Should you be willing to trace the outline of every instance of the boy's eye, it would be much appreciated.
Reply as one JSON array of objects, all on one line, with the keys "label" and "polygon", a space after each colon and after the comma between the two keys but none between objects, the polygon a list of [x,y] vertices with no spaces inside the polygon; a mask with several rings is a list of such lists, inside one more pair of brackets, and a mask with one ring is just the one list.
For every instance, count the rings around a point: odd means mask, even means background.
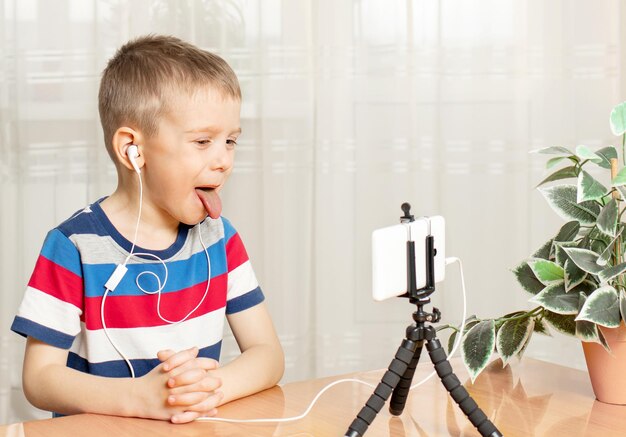
[{"label": "boy's eye", "polygon": [[195,142],[200,145],[206,145],[210,144],[211,140],[206,139],[204,140],[196,140]]},{"label": "boy's eye", "polygon": [[229,145],[233,147],[235,147],[237,145],[237,141],[234,139],[228,139],[227,141],[227,145]]}]

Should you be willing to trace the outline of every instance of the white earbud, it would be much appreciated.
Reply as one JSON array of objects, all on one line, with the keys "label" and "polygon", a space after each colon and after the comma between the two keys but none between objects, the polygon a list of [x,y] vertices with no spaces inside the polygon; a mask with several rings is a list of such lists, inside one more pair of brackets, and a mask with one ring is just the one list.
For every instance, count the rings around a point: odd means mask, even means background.
[{"label": "white earbud", "polygon": [[126,153],[131,163],[131,164],[137,173],[140,175],[141,171],[136,161],[136,158],[139,157],[138,146],[133,144],[132,144],[127,148]]}]

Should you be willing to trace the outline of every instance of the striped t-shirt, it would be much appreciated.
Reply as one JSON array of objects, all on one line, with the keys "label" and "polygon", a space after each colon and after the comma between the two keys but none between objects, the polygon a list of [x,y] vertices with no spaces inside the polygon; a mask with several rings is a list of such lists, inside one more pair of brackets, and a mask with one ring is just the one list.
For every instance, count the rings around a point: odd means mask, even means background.
[{"label": "striped t-shirt", "polygon": [[[168,249],[156,251],[135,247],[133,253],[152,253],[165,261],[168,271],[167,283],[161,293],[160,311],[163,318],[174,322],[184,318],[201,300],[207,285],[207,259],[198,235],[200,231],[210,257],[210,288],[202,305],[180,324],[170,324],[162,320],[157,313],[157,294],[146,294],[137,287],[136,280],[147,292],[158,289],[157,280],[150,275],[137,276],[151,270],[163,281],[165,272],[161,263],[150,257],[132,257],[127,265],[128,271],[113,292],[108,293],[105,303],[105,323],[109,334],[120,350],[131,360],[136,376],[142,376],[158,365],[157,352],[164,349],[178,351],[195,346],[199,348],[199,356],[219,359],[225,314],[232,314],[257,305],[264,299],[241,239],[228,220],[208,218],[195,226],[180,224],[177,239]],[[112,377],[130,377],[129,368],[107,338],[102,326],[100,313],[105,284],[117,265],[123,263],[131,249],[131,243],[116,230],[99,205],[102,199],[82,210],[48,233],[11,329],[22,336],[31,336],[53,346],[69,350],[67,366],[91,374]]]}]

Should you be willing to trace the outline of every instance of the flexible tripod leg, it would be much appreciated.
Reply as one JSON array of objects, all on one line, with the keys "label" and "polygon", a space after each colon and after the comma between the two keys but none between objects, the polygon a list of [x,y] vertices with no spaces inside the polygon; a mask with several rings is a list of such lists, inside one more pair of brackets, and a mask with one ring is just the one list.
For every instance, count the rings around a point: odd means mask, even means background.
[{"label": "flexible tripod leg", "polygon": [[431,360],[442,383],[450,395],[470,421],[483,437],[502,437],[502,435],[470,396],[466,389],[462,386],[459,380],[454,373],[445,353],[438,339],[433,336],[427,343],[427,347]]},{"label": "flexible tripod leg", "polygon": [[424,341],[420,339],[417,343],[413,357],[406,370],[402,376],[397,386],[393,391],[391,397],[389,410],[391,414],[397,416],[401,415],[404,409],[409,392],[411,387],[412,381],[421,353]]},{"label": "flexible tripod leg", "polygon": [[359,437],[363,436],[374,419],[398,384],[402,377],[407,371],[408,367],[414,359],[416,348],[419,343],[406,339],[402,343],[384,375],[365,405],[360,411],[346,432],[345,437]]}]

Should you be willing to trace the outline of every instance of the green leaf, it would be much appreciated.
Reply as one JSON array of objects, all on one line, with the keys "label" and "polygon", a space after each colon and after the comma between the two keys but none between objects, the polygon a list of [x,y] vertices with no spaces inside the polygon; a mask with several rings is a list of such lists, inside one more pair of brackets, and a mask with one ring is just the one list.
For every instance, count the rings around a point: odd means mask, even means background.
[{"label": "green leaf", "polygon": [[602,158],[592,151],[587,147],[583,145],[579,145],[577,146],[576,147],[576,156],[577,156],[582,160],[590,160],[596,163],[598,163],[602,162]]},{"label": "green leaf", "polygon": [[623,135],[626,131],[626,102],[623,102],[614,107],[610,115],[610,122],[611,130],[615,136]]},{"label": "green leaf", "polygon": [[563,268],[554,262],[543,259],[530,259],[528,264],[536,277],[542,284],[547,285],[557,282],[563,281],[564,277],[564,273]]},{"label": "green leaf", "polygon": [[601,271],[598,275],[599,278],[602,283],[608,283],[612,279],[618,276],[626,271],[626,263],[621,263],[617,265],[609,267]]},{"label": "green leaf", "polygon": [[606,195],[610,191],[588,173],[583,170],[578,174],[577,193],[577,202],[579,203],[587,201],[600,199]]},{"label": "green leaf", "polygon": [[617,175],[613,178],[611,183],[613,187],[620,187],[626,185],[626,166],[619,171]]},{"label": "green leaf", "polygon": [[513,270],[513,272],[517,280],[520,285],[524,290],[532,295],[539,293],[545,286],[537,279],[532,270],[526,261],[524,261],[518,266]]},{"label": "green leaf", "polygon": [[[537,186],[538,187],[546,183],[554,181],[579,177],[575,166],[568,166],[570,167],[565,167],[556,171],[548,176],[540,182]],[[555,159],[567,159],[564,157],[552,158]]]},{"label": "green leaf", "polygon": [[578,310],[578,295],[575,293],[568,293],[565,289],[563,281],[547,286],[544,290],[533,297],[529,301],[540,305],[552,312],[560,314],[577,314]]},{"label": "green leaf", "polygon": [[597,226],[600,231],[606,235],[614,238],[617,234],[618,210],[618,205],[617,200],[612,198],[602,209],[598,217]]},{"label": "green leaf", "polygon": [[550,325],[558,331],[566,335],[575,336],[575,328],[576,328],[574,315],[563,315],[555,313],[548,311],[544,311],[544,320]]},{"label": "green leaf", "polygon": [[598,215],[600,211],[600,207],[597,203],[587,201],[580,203],[577,202],[577,188],[573,185],[559,185],[545,188],[538,188],[554,211],[565,220],[575,220],[585,225],[591,225],[595,224]]},{"label": "green leaf", "polygon": [[597,274],[604,269],[601,266],[597,264],[598,254],[592,251],[587,249],[575,248],[570,248],[564,247],[563,249],[567,254],[572,261],[581,269],[588,273]]},{"label": "green leaf", "polygon": [[487,365],[490,357],[494,349],[495,341],[495,323],[492,319],[487,321],[482,321],[478,323],[470,329],[463,339],[462,348],[462,353],[463,361],[468,371],[473,382],[480,373]]},{"label": "green leaf", "polygon": [[560,146],[549,146],[551,147],[547,147],[530,151],[530,153],[550,154],[569,155],[574,155],[574,153],[568,149],[564,147]]},{"label": "green leaf", "polygon": [[[596,324],[588,321],[580,320],[576,320],[576,336],[583,341],[592,342],[599,342],[598,331]],[[587,298],[587,296],[583,293],[579,293],[579,310],[582,309]]]},{"label": "green leaf", "polygon": [[621,320],[620,315],[620,309],[618,293],[614,287],[608,285],[599,288],[590,295],[586,300],[582,309],[575,320],[585,320],[607,327],[615,327],[619,326]]},{"label": "green leaf", "polygon": [[506,321],[498,330],[496,348],[501,357],[503,362],[503,366],[506,366],[511,357],[518,354],[521,351],[532,332],[534,327],[534,320],[530,317],[525,317],[525,318]]},{"label": "green leaf", "polygon": [[597,163],[602,167],[607,169],[611,169],[610,159],[617,159],[618,157],[615,147],[612,146],[608,146],[596,151],[596,154],[602,158],[602,161]]}]

